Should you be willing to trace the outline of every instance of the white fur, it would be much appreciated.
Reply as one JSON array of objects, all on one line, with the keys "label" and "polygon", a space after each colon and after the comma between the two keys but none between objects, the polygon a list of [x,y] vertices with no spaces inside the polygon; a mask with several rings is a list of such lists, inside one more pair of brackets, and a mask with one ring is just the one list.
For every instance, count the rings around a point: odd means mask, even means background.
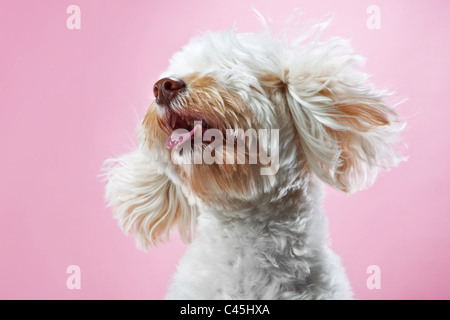
[{"label": "white fur", "polygon": [[[280,167],[275,177],[257,177],[248,197],[232,193],[223,193],[210,182],[210,177],[202,177],[206,183],[211,183],[212,200],[206,202],[197,196],[180,176],[172,154],[164,148],[165,135],[150,143],[144,138],[145,127],[140,128],[140,149],[112,162],[108,170],[107,198],[114,209],[116,217],[125,231],[136,235],[140,247],[144,248],[168,237],[170,227],[177,223],[184,238],[188,240],[192,238],[194,225],[197,218],[197,233],[181,261],[167,295],[168,299],[351,299],[352,292],[340,260],[327,246],[327,222],[321,207],[323,181],[338,189],[351,192],[367,186],[373,181],[378,171],[396,165],[401,159],[394,149],[401,126],[395,119],[395,112],[385,105],[386,92],[375,90],[367,81],[367,76],[358,70],[363,59],[353,54],[348,42],[337,38],[322,42],[318,40],[307,42],[305,36],[291,42],[278,39],[268,31],[257,34],[238,34],[230,32],[209,33],[194,39],[172,59],[170,67],[164,75],[182,77],[195,74],[211,76],[223,87],[237,94],[251,114],[247,121],[257,128],[280,128]],[[390,125],[372,125],[370,110],[376,110],[390,118]],[[357,113],[360,117],[339,111],[341,105],[364,106],[364,111]],[[350,159],[344,157],[344,149],[351,153],[353,160],[344,172],[341,165]],[[273,83],[261,80],[268,74],[280,80]]]}]

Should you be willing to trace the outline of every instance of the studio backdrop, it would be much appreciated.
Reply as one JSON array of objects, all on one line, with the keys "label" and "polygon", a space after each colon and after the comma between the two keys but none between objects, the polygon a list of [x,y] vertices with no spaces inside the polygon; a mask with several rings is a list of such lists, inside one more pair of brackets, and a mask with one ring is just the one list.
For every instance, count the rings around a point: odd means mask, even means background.
[{"label": "studio backdrop", "polygon": [[448,104],[450,61],[450,19],[450,2],[442,0],[424,1],[351,0],[208,1],[92,0],[50,1],[1,0],[0,6],[0,299],[162,299],[186,247],[175,229],[170,240],[146,252],[137,250],[134,237],[122,233],[104,199],[105,183],[101,176],[103,163],[106,159],[134,150],[137,146],[136,128],[153,100],[153,85],[168,66],[170,57],[193,37],[207,31],[219,31],[234,28],[239,32],[260,32],[264,27],[253,8],[266,18],[275,33],[293,33],[287,26],[311,25],[332,19],[322,38],[337,36],[350,40],[357,53],[368,58],[363,70],[372,75],[371,82],[394,93],[390,98],[407,125],[401,136],[408,146],[405,154],[409,159],[390,171],[381,173],[372,188],[349,196],[327,186],[324,208],[329,224],[330,246],[340,256],[357,299],[450,299],[450,210],[449,191],[450,109]]}]

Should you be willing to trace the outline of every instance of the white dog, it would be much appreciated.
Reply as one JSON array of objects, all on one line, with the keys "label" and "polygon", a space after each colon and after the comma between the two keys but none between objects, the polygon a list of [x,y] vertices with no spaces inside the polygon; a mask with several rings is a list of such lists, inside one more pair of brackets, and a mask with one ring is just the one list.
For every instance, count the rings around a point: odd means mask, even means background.
[{"label": "white dog", "polygon": [[[151,106],[138,130],[140,146],[137,151],[109,161],[106,195],[123,230],[136,236],[138,245],[144,249],[168,238],[171,228],[176,225],[183,239],[191,243],[180,263],[167,296],[171,299],[351,299],[352,292],[340,260],[327,246],[327,222],[321,208],[322,181],[339,190],[349,193],[370,185],[380,170],[395,166],[402,159],[395,150],[402,125],[393,109],[385,104],[386,92],[377,90],[367,82],[367,76],[358,69],[365,60],[354,55],[348,42],[339,38],[321,41],[317,37],[324,25],[319,25],[310,34],[291,41],[279,39],[269,31],[241,35],[233,31],[205,34],[194,39],[171,59],[170,66],[154,87],[155,102]],[[271,130],[272,143],[267,143],[259,134],[264,129]],[[271,163],[264,163],[259,156],[270,154]],[[209,129],[216,129],[213,135],[205,136]],[[252,155],[256,155],[256,161],[248,161]],[[206,161],[205,154],[215,161]]]}]

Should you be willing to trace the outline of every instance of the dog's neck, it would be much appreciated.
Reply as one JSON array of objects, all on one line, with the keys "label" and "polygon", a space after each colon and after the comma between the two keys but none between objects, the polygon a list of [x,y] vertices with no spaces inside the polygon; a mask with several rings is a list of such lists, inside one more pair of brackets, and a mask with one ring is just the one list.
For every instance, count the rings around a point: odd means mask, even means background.
[{"label": "dog's neck", "polygon": [[[258,200],[236,201],[229,200],[229,205],[220,205],[215,204],[199,206],[200,215],[198,216],[197,235],[191,244],[181,265],[180,275],[190,275],[181,279],[178,285],[172,288],[173,292],[180,291],[187,287],[201,288],[199,295],[221,299],[239,298],[244,299],[286,299],[311,297],[316,298],[325,298],[334,296],[337,291],[349,292],[347,281],[338,261],[327,246],[327,220],[321,208],[323,196],[322,183],[306,171],[299,170],[299,166],[281,166],[277,182],[269,192],[261,195]],[[333,272],[339,275],[337,280],[322,276]],[[198,276],[191,276],[201,268],[205,270]]]},{"label": "dog's neck", "polygon": [[[326,246],[327,229],[325,217],[320,208],[321,198],[321,192],[312,189],[319,187],[311,185],[309,189],[294,188],[286,191],[283,196],[277,199],[249,207],[240,211],[228,212],[220,212],[211,208],[203,208],[198,221],[198,238],[194,240],[192,253],[199,250],[214,270],[220,270],[223,274],[219,287],[231,288],[231,292],[239,291],[237,297],[262,298],[273,294],[272,279],[281,279],[283,289],[278,293],[280,298],[288,298],[289,294],[306,292],[309,284],[320,285],[328,288],[328,284],[318,276],[323,273],[321,262],[329,252]],[[244,283],[253,283],[254,279],[264,279],[254,287],[242,285]]]},{"label": "dog's neck", "polygon": [[261,198],[261,201],[247,203],[238,209],[207,207],[200,208],[199,232],[201,232],[202,224],[214,225],[225,234],[237,237],[248,235],[248,239],[255,237],[251,241],[264,241],[272,237],[283,238],[288,242],[297,241],[301,238],[305,241],[313,241],[307,246],[316,246],[325,243],[327,233],[326,220],[321,208],[322,198],[322,192],[321,183],[313,179],[304,179],[286,187],[274,188],[273,193]]}]

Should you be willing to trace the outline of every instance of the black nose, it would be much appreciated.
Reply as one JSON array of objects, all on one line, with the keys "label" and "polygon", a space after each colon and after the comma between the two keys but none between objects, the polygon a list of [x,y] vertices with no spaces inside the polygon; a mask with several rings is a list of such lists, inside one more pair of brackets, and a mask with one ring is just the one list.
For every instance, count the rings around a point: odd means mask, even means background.
[{"label": "black nose", "polygon": [[168,106],[171,101],[183,90],[185,89],[186,85],[181,79],[173,77],[168,78],[163,78],[156,82],[153,88],[154,95],[158,104]]}]

